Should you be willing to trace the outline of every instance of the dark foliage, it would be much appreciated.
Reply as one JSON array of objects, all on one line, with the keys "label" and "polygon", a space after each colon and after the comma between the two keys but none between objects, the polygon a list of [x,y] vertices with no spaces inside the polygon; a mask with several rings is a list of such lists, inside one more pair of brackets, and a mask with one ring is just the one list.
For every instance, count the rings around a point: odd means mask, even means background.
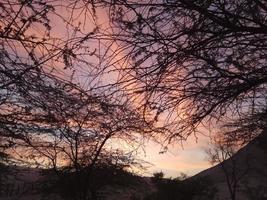
[{"label": "dark foliage", "polygon": [[[55,194],[59,194],[63,199],[70,200],[86,199],[95,200],[99,198],[99,194],[104,191],[107,187],[111,187],[118,186],[124,188],[131,186],[135,184],[139,184],[139,177],[136,176],[122,168],[118,166],[112,165],[97,165],[91,173],[89,179],[89,185],[86,179],[88,175],[88,171],[86,169],[82,170],[78,173],[71,172],[67,171],[62,171],[60,175],[55,177],[55,178],[52,182],[50,178],[49,183],[45,189],[44,187],[42,191],[44,195],[49,193]],[[83,197],[82,194],[84,194],[83,189],[86,189],[88,193],[86,197]],[[52,171],[50,172],[46,172],[47,175],[50,176],[55,173]],[[83,184],[87,186],[87,188],[82,188]]]},{"label": "dark foliage", "polygon": [[213,199],[214,196],[216,192],[216,188],[215,187],[211,187],[211,181],[210,181],[206,178],[193,178],[195,177],[184,180],[179,178],[173,179],[165,179],[163,178],[159,179],[157,178],[155,183],[157,187],[157,192],[150,195],[146,197],[146,200],[191,200],[195,199],[198,200]]}]

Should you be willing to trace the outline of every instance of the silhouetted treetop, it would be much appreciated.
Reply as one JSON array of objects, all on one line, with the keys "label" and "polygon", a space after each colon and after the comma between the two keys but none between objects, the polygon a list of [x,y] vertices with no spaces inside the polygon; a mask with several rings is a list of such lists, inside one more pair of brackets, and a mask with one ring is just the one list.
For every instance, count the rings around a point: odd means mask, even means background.
[{"label": "silhouetted treetop", "polygon": [[171,137],[176,136],[182,138],[195,131],[198,126],[203,122],[218,120],[223,120],[238,118],[243,115],[257,113],[266,109],[267,55],[266,44],[267,34],[267,9],[266,2],[261,0],[236,0],[232,1],[224,0],[195,1],[187,0],[160,1],[105,1],[105,5],[109,5],[112,22],[113,39],[121,45],[121,49],[127,53],[123,56],[128,62],[120,69],[130,84],[134,86],[129,89],[137,95],[145,96],[145,109],[161,112],[167,110],[173,113],[175,120],[171,120],[174,132]]},{"label": "silhouetted treetop", "polygon": [[[113,106],[105,111],[107,97],[124,100],[123,94],[129,95],[124,98],[133,101],[131,109],[139,108],[138,116],[146,119],[141,123],[160,121],[157,125],[165,128],[164,138],[185,140],[190,134],[197,132],[202,124],[216,123],[220,125],[234,119],[229,126],[252,127],[255,121],[249,119],[256,117],[265,125],[266,105],[266,92],[267,71],[266,63],[267,11],[266,2],[262,0],[212,0],[202,1],[180,0],[166,1],[161,0],[135,1],[110,0],[82,1],[67,1],[57,0],[51,1],[35,0],[13,1],[0,2],[0,106],[1,110],[0,115],[0,134],[15,133],[10,127],[15,127],[16,131],[20,125],[19,121],[45,113],[44,119],[57,124],[75,116],[78,110],[84,118],[89,107],[83,105],[88,104],[106,113],[100,116],[105,118],[105,125],[123,125],[124,121],[113,123],[117,116],[124,115]],[[76,92],[89,97],[92,91],[102,93],[100,99],[104,97],[102,105],[97,98],[98,103],[82,99],[78,104]],[[112,112],[119,113],[113,118],[108,118]],[[129,113],[124,120],[132,121]],[[39,113],[32,113],[34,106]],[[46,109],[50,108],[50,114]]]}]

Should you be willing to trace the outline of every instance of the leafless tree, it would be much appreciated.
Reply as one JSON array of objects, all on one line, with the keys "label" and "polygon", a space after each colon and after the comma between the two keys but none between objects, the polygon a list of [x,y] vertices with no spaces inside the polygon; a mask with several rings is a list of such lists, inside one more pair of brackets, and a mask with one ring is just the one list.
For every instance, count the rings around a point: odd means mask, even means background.
[{"label": "leafless tree", "polygon": [[[9,147],[13,147],[15,140],[24,140],[26,134],[33,133],[37,128],[31,120],[37,115],[33,111],[45,109],[44,103],[45,99],[37,99],[41,102],[36,103],[35,98],[40,94],[58,87],[54,92],[60,92],[63,87],[89,90],[89,85],[98,77],[92,75],[96,74],[97,68],[94,62],[100,62],[101,58],[100,52],[95,49],[94,43],[99,41],[94,39],[94,35],[97,34],[97,25],[95,20],[96,14],[93,3],[80,1],[68,1],[54,0],[49,2],[42,0],[25,0],[11,1],[7,0],[0,3],[0,111],[0,128],[1,146]],[[81,72],[84,72],[84,68],[86,68],[89,76],[80,81]],[[87,44],[89,41],[94,44],[90,46]],[[58,101],[55,95],[53,100]]]},{"label": "leafless tree", "polygon": [[[63,81],[68,82],[72,80],[71,74],[73,73],[73,65],[78,65],[77,63],[81,62],[81,56],[86,56],[78,53],[78,50],[87,49],[89,56],[90,50],[82,45],[94,34],[95,28],[83,35],[78,29],[80,25],[73,19],[78,8],[82,2],[67,2],[61,5],[62,1],[53,1],[33,0],[11,1],[7,0],[0,3],[0,104],[0,133],[2,142],[6,138],[8,141],[4,145],[12,145],[12,143],[8,138],[19,139],[19,132],[15,132],[10,129],[10,126],[21,126],[17,122],[23,115],[27,116],[29,113],[30,106],[23,104],[23,98],[29,96],[39,87],[38,84],[49,86],[50,79],[66,79]],[[87,5],[80,14],[88,15],[88,10],[90,5]],[[68,9],[72,10],[74,16],[69,16]],[[60,29],[57,27],[60,23],[64,27]]]},{"label": "leafless tree", "polygon": [[[113,40],[119,46],[117,52],[122,52],[119,61],[116,56],[113,63],[121,73],[122,77],[119,81],[125,89],[131,92],[135,99],[137,95],[144,100],[144,111],[157,113],[172,112],[173,116],[168,115],[166,121],[173,126],[173,131],[169,138],[185,139],[192,133],[197,131],[199,126],[203,123],[237,119],[242,116],[258,113],[266,110],[266,86],[267,78],[266,65],[267,9],[265,0],[211,0],[203,1],[181,0],[167,1],[163,0],[133,1],[98,1],[99,5],[109,7]],[[106,38],[110,38],[110,34],[106,34]]]},{"label": "leafless tree", "polygon": [[267,123],[266,118],[267,120],[267,113],[264,109],[257,112],[243,116],[236,120],[232,120],[232,121],[225,124],[223,126],[225,137],[228,141],[238,141],[239,143],[246,144],[255,138],[259,137],[261,135],[265,132],[267,127]]},{"label": "leafless tree", "polygon": [[72,188],[73,192],[73,199],[88,199],[91,195],[89,192],[90,186],[95,186],[92,182],[92,177],[94,177],[96,168],[104,166],[125,169],[135,165],[139,165],[135,157],[135,153],[139,146],[142,145],[144,139],[152,137],[156,133],[164,130],[153,128],[153,121],[149,122],[144,120],[139,112],[130,103],[126,98],[117,100],[101,94],[90,93],[82,90],[73,84],[69,84],[56,80],[46,79],[45,85],[37,84],[37,87],[31,90],[31,95],[27,95],[23,99],[24,104],[28,106],[27,113],[22,115],[16,114],[17,123],[9,125],[10,130],[20,136],[14,143],[12,155],[17,155],[22,156],[22,161],[34,165],[41,165],[46,167],[53,168],[55,174],[60,178],[67,173],[75,180]]},{"label": "leafless tree", "polygon": [[[1,147],[11,147],[8,151],[13,158],[31,165],[43,165],[53,168],[57,175],[64,170],[77,176],[77,181],[83,181],[84,185],[80,188],[81,193],[75,194],[75,198],[82,199],[88,199],[88,187],[93,169],[98,165],[103,165],[124,167],[136,164],[133,154],[125,154],[126,150],[113,147],[110,143],[122,142],[128,145],[127,151],[133,151],[145,137],[151,137],[157,130],[152,128],[154,119],[145,121],[140,113],[121,93],[114,95],[95,90],[94,86],[98,80],[98,65],[94,64],[101,62],[101,50],[95,48],[95,42],[99,42],[99,38],[94,38],[98,31],[94,2],[56,0],[52,1],[34,0],[12,1],[8,0],[0,3],[0,131]],[[88,73],[86,78],[79,80],[85,69]],[[90,47],[89,42],[94,42]]]}]

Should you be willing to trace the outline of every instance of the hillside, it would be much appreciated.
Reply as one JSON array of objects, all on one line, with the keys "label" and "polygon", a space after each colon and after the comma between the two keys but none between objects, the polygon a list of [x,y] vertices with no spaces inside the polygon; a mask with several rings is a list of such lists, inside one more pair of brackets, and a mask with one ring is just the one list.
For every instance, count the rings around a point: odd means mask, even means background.
[{"label": "hillside", "polygon": [[217,189],[216,200],[226,200],[230,199],[230,195],[226,176],[233,187],[234,182],[236,182],[236,200],[262,200],[267,199],[267,130],[265,132],[242,148],[231,158],[223,162],[224,167],[225,165],[224,171],[221,163],[213,167],[203,171],[194,176],[197,177],[207,177],[213,182]]},{"label": "hillside", "polygon": [[[224,167],[223,171],[222,163],[203,171],[187,180],[192,180],[198,178],[206,178],[212,182],[211,189],[214,185],[217,189],[215,200],[231,200],[226,176],[232,185],[236,181],[236,200],[267,200],[267,194],[267,131],[255,139],[242,148],[231,158],[223,162]],[[44,196],[48,199],[61,199],[56,195],[48,192],[44,193],[40,193],[40,188],[42,188],[48,177],[43,174],[41,169],[32,169],[14,166],[10,167],[10,174],[7,178],[8,180],[4,183],[4,187],[2,189],[2,196],[0,200],[12,200],[16,199],[21,200],[41,200]],[[104,200],[106,199],[111,200],[119,199],[123,200],[142,199],[147,195],[156,191],[156,187],[152,182],[150,178],[136,177],[136,180],[124,186],[114,185],[105,186],[98,194],[99,199]]]}]

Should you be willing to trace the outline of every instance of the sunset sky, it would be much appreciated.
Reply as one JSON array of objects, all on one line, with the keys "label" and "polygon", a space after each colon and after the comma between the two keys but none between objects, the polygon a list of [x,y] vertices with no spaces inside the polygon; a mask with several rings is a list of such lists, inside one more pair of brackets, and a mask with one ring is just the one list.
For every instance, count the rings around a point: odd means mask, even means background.
[{"label": "sunset sky", "polygon": [[155,166],[150,167],[147,174],[152,176],[153,172],[163,171],[166,177],[176,177],[180,175],[180,173],[185,173],[190,176],[210,167],[205,150],[207,146],[209,138],[205,136],[199,136],[197,143],[194,135],[187,140],[187,141],[182,144],[184,145],[178,144],[168,146],[169,150],[165,153],[161,154],[160,153],[161,146],[152,142],[147,146],[146,151],[146,156],[143,158]]},{"label": "sunset sky", "polygon": [[[180,175],[180,173],[185,173],[190,176],[210,167],[211,166],[206,157],[207,157],[205,150],[207,146],[209,138],[206,136],[198,135],[197,140],[194,136],[190,136],[187,141],[182,143],[177,143],[169,145],[167,153],[158,153],[162,150],[160,145],[155,143],[151,141],[145,146],[144,152],[140,152],[140,158],[150,163],[151,165],[145,173],[141,173],[145,176],[151,176],[155,172],[163,171],[166,177],[176,177]],[[51,22],[54,23],[56,37],[69,37],[63,32],[67,30],[62,25],[58,19]],[[98,23],[100,23],[102,28],[108,27],[108,19],[102,10],[97,10],[98,18]],[[94,26],[92,21],[88,20],[86,25],[83,27],[85,32],[88,31],[92,31]],[[80,82],[87,81],[86,75],[81,72],[78,72],[80,77]],[[109,74],[108,73],[108,77],[104,81],[108,83],[114,79],[113,75]],[[117,55],[117,59],[121,59],[124,55],[122,54]],[[82,14],[77,22],[83,21]],[[118,48],[115,43],[112,47],[114,50]],[[95,44],[93,44],[91,49],[94,49]],[[67,15],[66,11],[62,10],[66,15]],[[92,62],[97,62],[96,60],[92,60]]]},{"label": "sunset sky", "polygon": [[[189,175],[193,175],[211,166],[210,165],[206,157],[205,150],[207,146],[209,138],[205,136],[198,135],[198,140],[193,136],[189,137],[187,141],[183,142],[183,144],[179,143],[172,144],[168,146],[168,151],[165,153],[158,153],[162,150],[160,145],[153,142],[149,142],[144,149],[145,151],[140,153],[140,157],[151,164],[151,167],[149,167],[147,172],[142,175],[151,176],[154,172],[163,171],[166,177],[176,177],[180,175],[180,173],[185,173]],[[68,29],[63,24],[60,19],[56,18],[51,21],[53,27],[53,31],[52,35],[57,38],[68,39]],[[84,65],[83,67],[79,66],[79,71],[76,72],[77,78],[80,82],[86,84],[87,80],[86,73],[86,68]],[[108,27],[107,17],[100,9],[97,14],[99,15],[98,19],[98,23],[100,23],[102,28]],[[87,22],[83,27],[85,33],[93,30],[94,26],[91,20],[87,20]],[[62,72],[62,66],[60,66],[57,72],[60,77],[64,76],[60,73],[64,73],[69,77],[68,71],[66,70]],[[110,73],[104,82],[109,83],[114,77]],[[78,12],[80,18],[74,23],[79,23],[84,20],[82,15]],[[64,8],[61,12],[62,14],[67,16],[69,14]],[[123,53],[118,55],[117,54],[117,59],[121,59],[123,57]],[[92,62],[98,62],[94,58],[90,58]],[[94,43],[91,48],[91,51],[93,51],[95,47]],[[116,49],[117,47],[115,43],[112,48]],[[36,34],[38,34],[38,27],[36,27]]]},{"label": "sunset sky", "polygon": [[265,199],[267,192],[266,150],[267,118],[267,9],[263,2],[267,0],[200,1],[180,0],[171,1],[163,0],[103,0],[97,1],[63,0],[0,0],[0,199],[22,199],[39,200],[43,199],[94,200],[102,199],[115,200],[143,199],[152,200],[182,199],[237,200]]}]

